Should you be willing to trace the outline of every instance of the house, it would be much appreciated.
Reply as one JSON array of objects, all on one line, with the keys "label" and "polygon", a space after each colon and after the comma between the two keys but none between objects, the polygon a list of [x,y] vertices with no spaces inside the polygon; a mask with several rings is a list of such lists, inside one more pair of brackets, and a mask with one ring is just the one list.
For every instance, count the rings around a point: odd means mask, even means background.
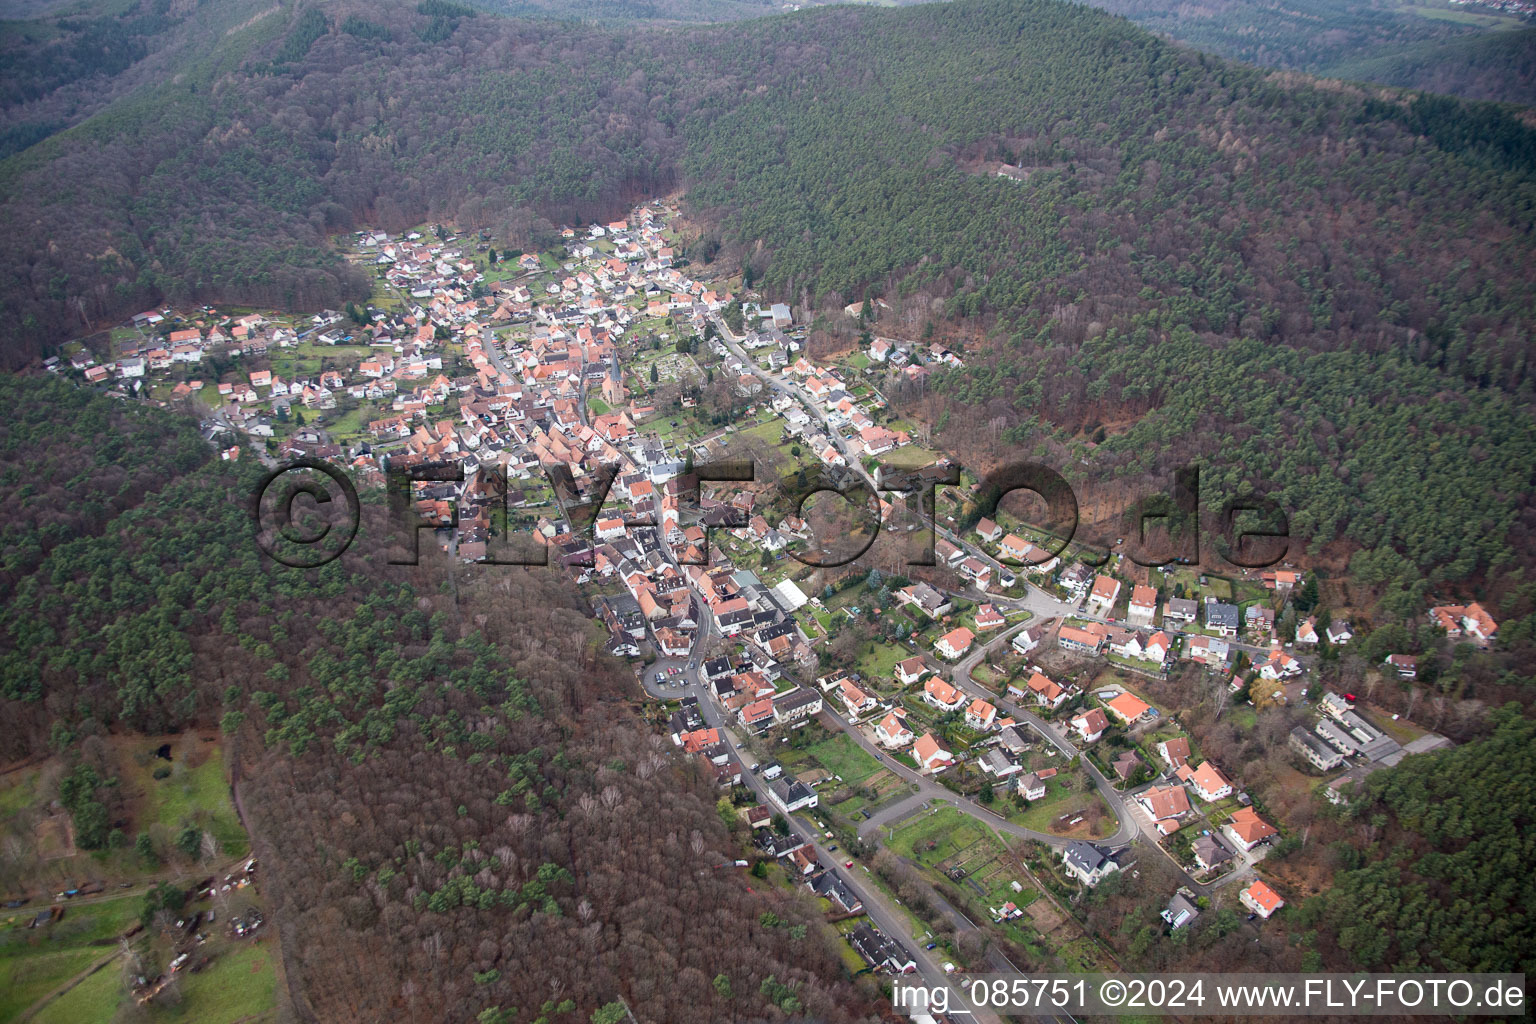
[{"label": "house", "polygon": [[1218,801],[1232,794],[1233,786],[1223,773],[1210,762],[1206,761],[1192,772],[1188,781],[1198,796],[1207,803]]},{"label": "house", "polygon": [[1019,754],[1028,749],[1031,744],[1017,725],[1001,724],[998,735],[998,745],[1012,754]]},{"label": "house", "polygon": [[1018,780],[1017,791],[1022,798],[1029,801],[1036,801],[1044,798],[1047,791],[1046,783],[1036,772],[1030,772]]},{"label": "house", "polygon": [[1198,606],[1196,600],[1181,598],[1172,598],[1164,605],[1164,618],[1165,624],[1178,623],[1192,623],[1196,620],[1198,613]]},{"label": "house", "polygon": [[1063,848],[1061,854],[1064,866],[1069,873],[1085,886],[1092,887],[1109,874],[1119,869],[1120,865],[1109,853],[1094,844],[1079,840],[1071,842]]},{"label": "house", "polygon": [[941,678],[935,677],[928,680],[925,686],[925,699],[934,706],[944,710],[956,710],[965,700],[965,694]]},{"label": "house", "polygon": [[1005,621],[1003,616],[994,605],[989,603],[980,605],[975,615],[975,625],[977,630],[988,631],[1003,626]]},{"label": "house", "polygon": [[1162,834],[1167,835],[1179,829],[1178,819],[1190,813],[1192,809],[1185,788],[1175,785],[1150,787],[1136,798],[1137,803],[1153,820]]},{"label": "house", "polygon": [[1325,631],[1330,643],[1336,646],[1341,646],[1346,644],[1354,637],[1349,622],[1330,622]]},{"label": "house", "polygon": [[969,649],[974,639],[972,631],[964,627],[959,627],[942,636],[935,644],[935,649],[940,656],[950,660],[956,660],[962,657]]},{"label": "house", "polygon": [[1201,635],[1190,637],[1188,641],[1188,652],[1190,660],[1208,667],[1219,667],[1225,664],[1229,653],[1229,645],[1221,639]]},{"label": "house", "polygon": [[1350,756],[1360,753],[1361,748],[1354,736],[1347,732],[1333,721],[1324,719],[1316,722],[1315,729],[1317,735],[1333,748],[1343,755]]},{"label": "house", "polygon": [[816,855],[810,847],[802,847],[790,853],[789,860],[794,872],[803,876],[813,874],[818,866]]},{"label": "house", "polygon": [[912,753],[920,769],[932,772],[938,771],[954,763],[951,753],[942,747],[932,733],[928,731],[913,744]]},{"label": "house", "polygon": [[834,870],[825,870],[811,878],[808,884],[815,894],[828,900],[840,909],[842,913],[853,914],[862,911],[862,902]]},{"label": "house", "polygon": [[1256,880],[1241,892],[1239,898],[1242,905],[1266,920],[1275,912],[1285,905],[1285,901],[1269,886],[1261,880]]},{"label": "house", "polygon": [[1448,636],[1457,636],[1463,633],[1485,643],[1492,640],[1497,636],[1498,626],[1496,622],[1478,602],[1463,606],[1449,605],[1430,608],[1430,621],[1444,628]]},{"label": "house", "polygon": [[1129,659],[1140,659],[1144,653],[1144,649],[1140,635],[1135,630],[1121,630],[1112,628],[1109,633],[1109,646],[1111,652],[1121,657]]},{"label": "house", "polygon": [[1106,634],[1073,626],[1063,625],[1058,632],[1057,640],[1058,646],[1064,649],[1081,653],[1098,654],[1107,640]]},{"label": "house", "polygon": [[1385,666],[1394,670],[1401,679],[1408,680],[1416,678],[1417,670],[1416,664],[1417,660],[1415,656],[1400,654],[1391,654],[1384,661]]},{"label": "house", "polygon": [[775,710],[774,703],[771,698],[764,697],[744,704],[737,713],[739,722],[745,727],[761,730],[765,729],[773,723],[775,716]]},{"label": "house", "polygon": [[1298,675],[1302,672],[1302,667],[1297,659],[1275,646],[1268,657],[1259,667],[1260,676],[1271,681]]},{"label": "house", "polygon": [[773,698],[774,717],[781,724],[789,724],[819,713],[823,707],[823,696],[812,689],[804,687],[795,687]]},{"label": "house", "polygon": [[848,940],[850,945],[871,968],[877,971],[887,970],[893,973],[910,973],[916,970],[916,963],[898,943],[883,935],[868,923],[860,925],[849,934]]},{"label": "house", "polygon": [[856,718],[863,713],[872,709],[877,705],[876,699],[858,688],[850,680],[844,679],[841,684],[839,694],[841,699],[852,717]]},{"label": "house", "polygon": [[1344,759],[1340,753],[1303,727],[1298,726],[1291,730],[1288,741],[1289,746],[1317,771],[1328,771],[1342,764]]},{"label": "house", "polygon": [[1159,742],[1156,747],[1159,756],[1169,765],[1170,769],[1176,769],[1186,764],[1190,756],[1190,748],[1188,739],[1184,736]]},{"label": "house", "polygon": [[1316,628],[1316,620],[1312,616],[1298,623],[1295,633],[1295,643],[1317,644],[1320,638]]},{"label": "house", "polygon": [[1337,718],[1342,716],[1344,712],[1353,710],[1354,704],[1343,696],[1328,690],[1319,701],[1319,709],[1323,712]]},{"label": "house", "polygon": [[1235,853],[1223,843],[1216,834],[1198,836],[1192,845],[1194,859],[1197,866],[1202,870],[1210,870],[1234,859]]},{"label": "house", "polygon": [[1127,621],[1135,625],[1151,625],[1156,611],[1157,597],[1156,589],[1147,585],[1138,585],[1133,588],[1128,608]]},{"label": "house", "polygon": [[970,704],[965,714],[965,721],[970,728],[982,731],[990,730],[996,721],[997,715],[996,706],[978,697]]},{"label": "house", "polygon": [[1169,924],[1171,930],[1176,930],[1189,924],[1199,916],[1199,910],[1191,899],[1180,892],[1174,895],[1160,915],[1165,922]]},{"label": "house", "polygon": [[901,603],[911,605],[931,618],[937,619],[948,612],[951,607],[950,600],[925,582],[899,589],[895,596]]},{"label": "house", "polygon": [[929,670],[927,664],[922,656],[914,656],[898,663],[895,668],[895,675],[898,682],[905,686],[909,686],[919,681]]},{"label": "house", "polygon": [[1098,575],[1095,579],[1088,600],[1088,612],[1108,615],[1118,598],[1121,588],[1121,582],[1109,576]]},{"label": "house", "polygon": [[1266,605],[1250,604],[1244,610],[1245,627],[1251,635],[1267,635],[1273,637],[1276,619],[1274,610]]},{"label": "house", "polygon": [[888,713],[876,726],[874,731],[876,740],[881,746],[891,749],[905,747],[913,741],[915,735],[903,724],[904,712],[897,708]]},{"label": "house", "polygon": [[1255,846],[1278,834],[1278,830],[1262,819],[1252,807],[1240,807],[1222,828],[1223,833],[1244,851],[1249,851]]},{"label": "house", "polygon": [[1036,671],[1031,676],[1027,684],[1029,692],[1033,694],[1038,703],[1047,707],[1054,708],[1060,705],[1067,697],[1067,691],[1040,672]]},{"label": "house", "polygon": [[[1045,552],[1037,548],[1030,542],[1014,534],[1010,533],[999,542],[999,552],[1001,556],[1011,561],[1022,563],[1033,563],[1039,558],[1043,558]],[[1045,571],[1043,566],[1035,566],[1035,568]]]},{"label": "house", "polygon": [[1288,591],[1301,583],[1304,575],[1300,572],[1289,570],[1279,570],[1272,572],[1266,572],[1261,575],[1261,580],[1266,588],[1282,592]]},{"label": "house", "polygon": [[1160,665],[1164,663],[1172,648],[1172,641],[1171,636],[1159,629],[1148,639],[1141,655],[1142,659]]},{"label": "house", "polygon": [[798,810],[816,807],[818,802],[817,794],[811,787],[789,775],[784,775],[772,781],[768,790],[770,798],[780,809],[783,813],[788,814]]},{"label": "house", "polygon": [[1019,773],[1023,770],[1022,766],[1015,761],[1003,747],[990,747],[976,759],[976,765],[984,772],[1000,779]]},{"label": "house", "polygon": [[1105,703],[1106,708],[1117,718],[1125,724],[1129,725],[1139,721],[1147,715],[1153,708],[1129,692],[1125,691]]},{"label": "house", "polygon": [[1108,721],[1103,711],[1097,708],[1093,708],[1074,715],[1070,721],[1071,726],[1079,735],[1083,742],[1090,743],[1099,739],[1108,725]]},{"label": "house", "polygon": [[1207,597],[1205,609],[1206,628],[1222,637],[1233,637],[1238,633],[1240,619],[1238,606]]},{"label": "house", "polygon": [[1003,530],[991,519],[982,516],[976,526],[976,533],[986,542],[993,543],[1003,536]]},{"label": "house", "polygon": [[1045,629],[1040,626],[1023,629],[1013,637],[1011,644],[1014,651],[1021,655],[1027,655],[1039,647],[1046,633]]}]

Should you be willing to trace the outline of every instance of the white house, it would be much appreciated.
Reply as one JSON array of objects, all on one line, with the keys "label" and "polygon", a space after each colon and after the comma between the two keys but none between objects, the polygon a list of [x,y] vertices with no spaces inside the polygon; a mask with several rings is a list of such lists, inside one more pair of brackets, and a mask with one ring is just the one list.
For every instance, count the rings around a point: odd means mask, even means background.
[{"label": "white house", "polygon": [[904,724],[902,711],[898,709],[890,712],[877,724],[874,731],[877,742],[888,749],[897,749],[911,744],[915,736]]}]

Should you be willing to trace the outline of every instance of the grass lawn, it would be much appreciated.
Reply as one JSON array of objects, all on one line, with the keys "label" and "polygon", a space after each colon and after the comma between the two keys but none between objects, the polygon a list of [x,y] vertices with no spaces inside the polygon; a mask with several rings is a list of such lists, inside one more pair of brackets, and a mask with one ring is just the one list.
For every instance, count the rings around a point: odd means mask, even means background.
[{"label": "grass lawn", "polygon": [[1027,810],[1021,811],[1013,810],[1008,816],[1008,820],[1023,827],[1042,832],[1050,832],[1050,825],[1056,818],[1071,811],[1084,811],[1102,801],[1096,790],[1082,791],[1071,789],[1062,782],[1062,775],[1046,780],[1047,793],[1043,799],[1032,802]]},{"label": "grass lawn", "polygon": [[47,950],[21,956],[0,956],[0,1020],[15,1020],[22,1012],[51,991],[88,967],[111,953],[111,949],[71,947],[59,950]]},{"label": "grass lawn", "polygon": [[35,1024],[103,1024],[113,1019],[125,990],[120,963],[113,962],[97,971],[38,1012],[32,1019]]},{"label": "grass lawn", "polygon": [[600,398],[588,398],[587,403],[589,414],[593,416],[600,416],[605,415],[611,411],[611,407]]},{"label": "grass lawn", "polygon": [[864,678],[877,680],[887,683],[894,681],[894,671],[897,664],[919,653],[899,644],[885,642],[881,640],[866,643],[859,657],[856,667]]},{"label": "grass lawn", "polygon": [[932,464],[935,460],[934,454],[918,445],[907,445],[885,453],[876,459],[880,464],[894,469],[911,470],[919,469]]},{"label": "grass lawn", "polygon": [[347,411],[332,419],[321,420],[320,425],[338,439],[361,436],[365,431],[367,422],[384,417],[370,403]]},{"label": "grass lawn", "polygon": [[[931,866],[978,842],[990,838],[991,832],[975,819],[945,804],[937,810],[910,820],[891,835],[888,845],[898,853],[926,865]],[[928,847],[930,841],[935,845]]]},{"label": "grass lawn", "polygon": [[144,822],[160,822],[169,829],[178,829],[187,821],[210,830],[218,840],[221,852],[236,856],[242,855],[248,847],[248,839],[234,811],[224,773],[221,750],[215,746],[201,764],[191,768],[181,765],[167,779],[153,780],[147,770],[141,784],[145,794]]},{"label": "grass lawn", "polygon": [[1256,708],[1244,705],[1230,708],[1227,714],[1227,719],[1235,727],[1244,732],[1250,731],[1256,726],[1257,712]]},{"label": "grass lawn", "polygon": [[276,996],[276,972],[267,942],[236,943],[203,972],[186,975],[182,988],[186,1019],[205,1024],[225,1024],[272,1012]]},{"label": "grass lawn", "polygon": [[26,810],[35,803],[35,791],[39,772],[35,769],[15,773],[0,789],[0,820],[11,817]]},{"label": "grass lawn", "polygon": [[1427,734],[1427,731],[1404,719],[1393,720],[1391,713],[1373,710],[1367,713],[1365,717],[1397,742],[1405,746],[1409,743]]},{"label": "grass lawn", "polygon": [[[840,959],[850,974],[857,974],[868,969],[868,966],[860,955],[850,946],[846,940],[838,944]],[[860,924],[865,922],[865,918],[851,918],[838,924],[838,929],[845,939]]]},{"label": "grass lawn", "polygon": [[873,757],[845,733],[839,733],[808,748],[807,752],[826,769],[839,776],[846,785],[857,786],[880,770],[880,765]]},{"label": "grass lawn", "polygon": [[67,906],[61,920],[34,930],[26,926],[46,903],[33,903],[0,919],[0,1020],[10,1020],[58,986],[116,950],[110,940],[128,929],[137,919],[141,897],[137,894],[94,904]]}]

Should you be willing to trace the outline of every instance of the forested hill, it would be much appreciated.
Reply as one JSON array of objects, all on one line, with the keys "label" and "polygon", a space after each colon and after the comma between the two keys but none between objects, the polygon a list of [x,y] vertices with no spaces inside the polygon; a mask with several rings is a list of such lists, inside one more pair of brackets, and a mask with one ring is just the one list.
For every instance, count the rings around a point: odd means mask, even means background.
[{"label": "forested hill", "polygon": [[[1165,472],[1172,457],[1241,454],[1212,478],[1229,491],[1246,480],[1283,486],[1301,537],[1401,550],[1412,573],[1439,562],[1439,580],[1458,580],[1530,549],[1536,444],[1530,413],[1529,341],[1535,304],[1536,133],[1499,106],[1361,90],[1228,63],[1162,42],[1120,18],[1053,0],[970,0],[889,10],[842,6],[692,30],[609,29],[497,18],[449,3],[348,5],[284,9],[221,37],[197,65],[0,164],[5,191],[0,323],[12,361],[43,350],[81,324],[169,297],[322,307],[364,294],[368,283],[333,257],[326,236],[365,221],[395,229],[430,219],[492,229],[507,247],[539,243],[561,222],[619,214],[633,199],[680,187],[707,236],[693,255],[746,261],[771,295],[825,310],[876,292],[901,311],[889,330],[989,329],[995,338],[941,394],[965,401],[929,411],[961,430],[954,442],[1096,449],[1097,466],[1128,477]],[[1425,493],[1426,466],[1450,469]],[[1025,182],[995,176],[1005,160]]]},{"label": "forested hill", "polygon": [[1092,0],[1092,5],[1129,18],[1139,25],[1210,53],[1262,65],[1483,99],[1529,104],[1536,100],[1536,32],[1517,16],[1479,5],[1457,6],[1397,0],[1135,0]]}]

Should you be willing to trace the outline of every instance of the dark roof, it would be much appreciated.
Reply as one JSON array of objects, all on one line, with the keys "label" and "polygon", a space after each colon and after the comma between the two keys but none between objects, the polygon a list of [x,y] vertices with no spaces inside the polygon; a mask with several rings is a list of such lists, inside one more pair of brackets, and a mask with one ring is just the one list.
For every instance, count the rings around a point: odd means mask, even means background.
[{"label": "dark roof", "polygon": [[835,871],[825,870],[811,879],[810,886],[815,893],[834,902],[845,911],[852,912],[862,907],[862,902]]},{"label": "dark roof", "polygon": [[1098,871],[1106,861],[1110,859],[1107,853],[1093,844],[1083,841],[1074,841],[1066,847],[1065,856],[1067,863],[1089,874]]}]

